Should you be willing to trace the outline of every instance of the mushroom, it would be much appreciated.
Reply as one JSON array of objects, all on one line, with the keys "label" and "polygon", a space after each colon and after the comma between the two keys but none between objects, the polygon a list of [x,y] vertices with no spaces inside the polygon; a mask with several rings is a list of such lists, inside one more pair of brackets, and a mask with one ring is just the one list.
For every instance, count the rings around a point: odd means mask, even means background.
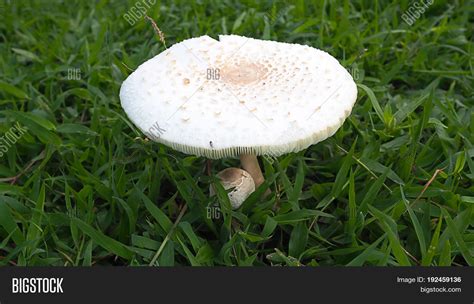
[{"label": "mushroom", "polygon": [[[217,176],[221,181],[222,185],[225,190],[232,189],[228,194],[230,201],[232,209],[238,209],[251,193],[255,191],[255,185],[254,181],[252,177],[247,171],[237,168],[226,168],[218,173]],[[214,188],[211,184],[210,189],[210,194],[211,196],[215,194]]]},{"label": "mushroom", "polygon": [[[257,155],[277,156],[302,150],[333,135],[349,115],[357,97],[356,84],[344,67],[333,57],[325,52],[309,46],[256,39],[233,35],[220,35],[218,40],[205,36],[188,39],[174,45],[141,65],[123,82],[120,92],[121,104],[131,121],[150,138],[185,153],[215,159],[240,156],[241,166],[253,178],[255,189],[265,181],[257,159]],[[240,179],[241,174],[231,174],[225,170],[217,175]],[[224,188],[239,184],[238,180],[223,180]]]}]

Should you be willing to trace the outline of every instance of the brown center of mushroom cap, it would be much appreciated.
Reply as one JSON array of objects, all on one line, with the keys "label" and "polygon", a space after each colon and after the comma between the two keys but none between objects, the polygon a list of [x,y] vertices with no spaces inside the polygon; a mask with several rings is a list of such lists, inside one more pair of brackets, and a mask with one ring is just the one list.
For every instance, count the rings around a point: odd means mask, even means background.
[{"label": "brown center of mushroom cap", "polygon": [[268,69],[263,65],[259,63],[252,62],[245,60],[244,61],[228,63],[224,65],[221,69],[221,74],[222,80],[226,83],[236,85],[246,85],[260,80],[265,79],[268,73]]},{"label": "brown center of mushroom cap", "polygon": [[236,184],[232,186],[238,185],[240,182],[240,180],[245,172],[243,170],[239,170],[235,168],[226,168],[218,174],[219,178],[224,181],[228,182],[232,182],[231,181],[235,183]]}]

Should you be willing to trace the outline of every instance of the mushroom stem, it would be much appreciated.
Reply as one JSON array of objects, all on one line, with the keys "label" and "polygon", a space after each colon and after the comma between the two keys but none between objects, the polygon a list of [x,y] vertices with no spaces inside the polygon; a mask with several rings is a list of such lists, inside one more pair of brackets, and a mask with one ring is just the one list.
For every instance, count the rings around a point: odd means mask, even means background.
[{"label": "mushroom stem", "polygon": [[260,168],[258,160],[256,156],[257,155],[249,154],[241,154],[240,157],[241,164],[244,170],[248,172],[252,177],[254,181],[255,185],[255,188],[258,188],[264,181],[264,177]]}]

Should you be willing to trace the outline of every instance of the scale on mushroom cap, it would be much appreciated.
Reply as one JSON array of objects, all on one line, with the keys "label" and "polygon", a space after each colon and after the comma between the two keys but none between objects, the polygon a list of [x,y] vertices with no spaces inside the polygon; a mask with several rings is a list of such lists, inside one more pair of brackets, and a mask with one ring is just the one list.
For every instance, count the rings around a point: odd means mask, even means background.
[{"label": "scale on mushroom cap", "polygon": [[207,35],[182,41],[142,64],[123,82],[120,92],[121,104],[131,121],[153,140],[185,153],[214,159],[240,156],[242,167],[246,172],[217,174],[222,179],[226,176],[253,180],[255,187],[250,187],[246,180],[239,182],[223,180],[223,187],[240,189],[238,185],[245,185],[246,193],[230,196],[233,208],[238,208],[243,202],[264,180],[256,155],[278,156],[286,153],[300,151],[333,135],[350,113],[357,97],[356,84],[344,67],[333,57],[325,52],[309,46],[256,39],[233,35],[221,35],[217,41]]}]

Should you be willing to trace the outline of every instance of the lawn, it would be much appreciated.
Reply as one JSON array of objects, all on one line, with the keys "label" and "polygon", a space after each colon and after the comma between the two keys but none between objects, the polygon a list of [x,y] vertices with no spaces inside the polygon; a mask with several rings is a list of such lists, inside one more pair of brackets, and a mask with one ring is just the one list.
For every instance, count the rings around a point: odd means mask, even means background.
[{"label": "lawn", "polygon": [[[474,36],[474,1],[435,1],[420,8],[421,1],[216,1],[161,1],[157,0],[103,1],[18,1],[1,0],[0,5],[0,198],[0,264],[25,266],[136,265],[169,266],[174,265],[235,266],[286,265],[292,266],[357,265],[399,266],[412,265],[474,265]],[[209,198],[209,185],[215,178],[207,174],[205,158],[186,155],[149,140],[130,122],[121,107],[118,95],[122,81],[143,62],[165,50],[165,46],[150,23],[141,16],[141,7],[160,27],[168,47],[185,39],[203,35],[235,34],[254,38],[304,44],[324,50],[336,58],[350,71],[358,86],[358,98],[351,115],[334,136],[303,151],[275,158],[260,157],[266,181],[238,210],[231,211],[224,196]],[[212,160],[212,173],[239,164],[238,159]],[[271,196],[261,196],[269,187]]]}]

